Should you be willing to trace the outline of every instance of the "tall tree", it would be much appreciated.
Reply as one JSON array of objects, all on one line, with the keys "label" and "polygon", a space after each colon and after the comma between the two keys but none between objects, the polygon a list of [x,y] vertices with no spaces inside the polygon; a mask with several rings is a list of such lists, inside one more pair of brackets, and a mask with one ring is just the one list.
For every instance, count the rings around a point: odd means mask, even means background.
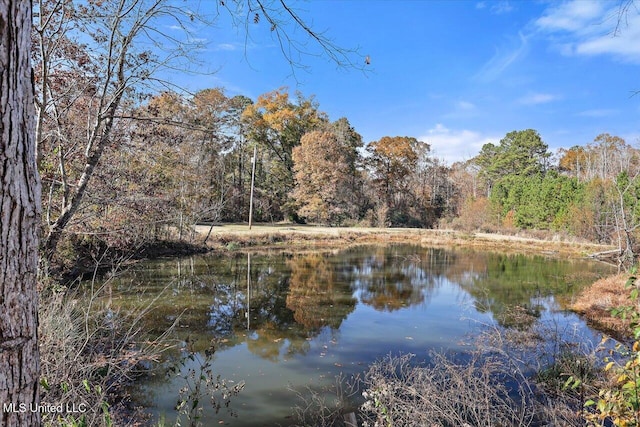
[{"label": "tall tree", "polygon": [[616,178],[615,183],[615,188],[617,197],[613,204],[614,206],[612,210],[614,215],[620,255],[619,262],[626,268],[632,267],[636,260],[637,254],[636,242],[637,240],[636,231],[640,226],[640,172],[631,178],[626,170],[620,173]]},{"label": "tall tree", "polygon": [[575,176],[579,181],[585,172],[587,154],[584,146],[574,146],[566,150],[562,148],[558,150],[559,157],[560,156],[558,165],[561,171],[569,172],[573,176]]},{"label": "tall tree", "polygon": [[350,175],[349,154],[339,142],[335,135],[330,132],[313,131],[304,135],[301,140],[301,144],[293,149],[294,170],[296,183],[292,196],[300,207],[298,211],[301,216],[320,223],[338,224],[349,216],[350,212],[352,194],[348,190],[348,185],[351,180]]},{"label": "tall tree", "polygon": [[416,138],[410,137],[390,137],[386,136],[369,144],[367,150],[370,154],[368,160],[377,197],[384,204],[383,211],[387,210],[400,219],[390,221],[395,225],[406,221],[400,217],[406,215],[407,208],[412,202],[412,195],[410,188],[413,173],[418,166],[420,142]]},{"label": "tall tree", "polygon": [[[357,52],[340,47],[323,34],[315,31],[283,0],[234,0],[204,3],[196,11],[173,0],[94,0],[79,2],[72,0],[37,0],[35,9],[34,50],[37,103],[37,145],[38,157],[48,196],[44,246],[47,259],[51,259],[61,238],[77,221],[87,194],[91,193],[91,184],[106,148],[119,145],[118,133],[126,127],[131,105],[137,105],[143,92],[176,87],[173,82],[159,80],[164,71],[189,71],[197,62],[191,61],[201,50],[202,39],[193,33],[194,21],[202,21],[203,15],[216,19],[220,14],[229,13],[234,25],[244,28],[248,38],[252,32],[265,30],[279,42],[284,58],[295,68],[303,66],[302,57],[306,54],[323,54],[342,67],[355,68]],[[181,28],[181,34],[164,32],[167,28]],[[303,38],[313,42],[306,45]]]},{"label": "tall tree", "polygon": [[298,146],[304,134],[319,129],[327,123],[327,115],[320,111],[317,102],[312,98],[306,98],[298,92],[295,101],[291,100],[286,88],[279,89],[259,96],[256,102],[248,106],[243,113],[243,118],[247,127],[248,137],[263,147],[262,163],[260,169],[265,173],[260,175],[264,181],[256,184],[258,188],[263,188],[276,215],[280,220],[286,215],[294,214],[295,209],[288,198],[294,185],[292,152],[294,147]]},{"label": "tall tree", "polygon": [[346,190],[350,198],[350,209],[349,217],[353,219],[362,219],[371,207],[371,201],[367,196],[365,186],[366,173],[364,160],[361,151],[363,144],[362,136],[354,129],[346,117],[342,117],[328,125],[328,130],[334,134],[343,151],[346,155],[346,159],[349,170],[348,181],[346,184]]},{"label": "tall tree", "polygon": [[1,179],[0,208],[0,400],[3,406],[0,416],[0,426],[23,426],[27,427],[40,425],[40,415],[38,411],[20,411],[18,405],[34,405],[38,403],[39,358],[37,336],[37,300],[38,230],[40,218],[40,184],[35,159],[34,91],[31,70],[31,3],[23,0],[0,0],[0,175]]},{"label": "tall tree", "polygon": [[38,48],[35,52],[36,63],[38,140],[39,159],[47,153],[48,163],[54,165],[46,176],[50,195],[58,200],[55,209],[48,209],[47,231],[43,246],[48,260],[52,258],[61,237],[82,204],[92,178],[107,146],[116,144],[123,104],[141,87],[157,80],[158,70],[178,66],[189,50],[198,47],[196,39],[179,39],[163,32],[159,21],[168,19],[185,29],[185,24],[194,18],[193,12],[173,5],[165,0],[112,0],[81,2],[66,0],[41,0],[35,9],[36,21],[34,36]]},{"label": "tall tree", "polygon": [[491,143],[485,144],[474,160],[480,167],[480,174],[487,184],[488,191],[503,177],[510,175],[531,176],[545,172],[548,168],[550,154],[546,143],[544,143],[537,131],[530,129],[520,131],[513,131],[508,133],[497,146]]}]

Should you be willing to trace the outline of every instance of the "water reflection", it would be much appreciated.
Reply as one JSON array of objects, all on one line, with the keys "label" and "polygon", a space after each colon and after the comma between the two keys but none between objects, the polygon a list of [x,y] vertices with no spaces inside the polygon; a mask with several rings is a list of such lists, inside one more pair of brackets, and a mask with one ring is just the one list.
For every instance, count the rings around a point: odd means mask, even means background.
[{"label": "water reflection", "polygon": [[357,300],[352,296],[352,291],[348,279],[340,269],[336,268],[327,257],[320,254],[312,254],[293,258],[287,261],[290,271],[290,286],[285,305],[294,313],[294,320],[309,332],[318,331],[325,326],[334,329],[338,329],[343,321],[355,308]]},{"label": "water reflection", "polygon": [[179,317],[178,333],[224,337],[227,346],[233,346],[245,340],[250,350],[270,360],[308,350],[308,340],[318,335],[323,328],[339,330],[343,322],[362,304],[378,311],[391,313],[415,306],[427,308],[431,299],[444,286],[456,286],[470,296],[476,312],[489,314],[504,326],[512,325],[516,320],[509,318],[515,306],[538,318],[544,308],[539,298],[571,294],[580,284],[594,279],[609,270],[603,266],[585,262],[467,251],[452,251],[401,245],[358,248],[331,254],[279,255],[272,256],[235,254],[231,256],[203,256],[148,262],[119,278],[115,285],[116,304],[128,308],[148,304],[162,292],[146,319],[150,332],[162,332]]},{"label": "water reflection", "polygon": [[377,310],[386,311],[392,311],[411,306],[425,303],[433,292],[438,282],[437,278],[441,273],[438,268],[441,263],[433,259],[445,253],[436,249],[432,250],[425,254],[407,252],[399,247],[383,248],[377,248],[374,254],[363,258],[355,267],[352,272],[352,286],[357,290],[362,303],[369,305]]},{"label": "water reflection", "polygon": [[[593,263],[460,250],[453,251],[404,245],[353,248],[333,253],[302,254],[202,256],[183,259],[146,262],[120,277],[113,284],[112,304],[128,309],[154,303],[145,320],[149,331],[158,335],[178,319],[174,337],[192,342],[195,348],[204,351],[215,337],[218,341],[215,365],[224,376],[234,376],[248,384],[238,400],[238,405],[266,410],[261,419],[272,417],[285,426],[284,417],[290,414],[292,396],[277,399],[268,396],[284,395],[288,384],[306,386],[309,381],[331,381],[338,372],[357,373],[372,361],[389,353],[410,352],[425,356],[429,349],[456,349],[462,339],[473,332],[474,324],[462,318],[526,327],[550,310],[559,310],[558,298],[568,297],[582,285],[610,272],[607,267]],[[163,403],[164,396],[180,384],[155,384],[157,412],[171,412],[171,408]],[[245,418],[239,425],[273,425],[276,421],[256,424]],[[530,316],[513,316],[523,310]]]}]

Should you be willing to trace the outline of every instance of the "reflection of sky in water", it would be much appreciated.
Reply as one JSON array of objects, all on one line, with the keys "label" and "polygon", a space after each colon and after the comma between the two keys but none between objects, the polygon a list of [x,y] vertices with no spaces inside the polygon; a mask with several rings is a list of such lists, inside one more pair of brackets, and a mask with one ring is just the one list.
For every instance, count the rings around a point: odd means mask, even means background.
[{"label": "reflection of sky in water", "polygon": [[[223,421],[235,426],[260,426],[292,423],[289,417],[296,402],[291,387],[299,390],[331,384],[339,373],[350,375],[363,372],[370,363],[390,353],[416,353],[418,360],[427,360],[430,350],[463,351],[472,335],[496,319],[509,324],[509,306],[524,307],[538,314],[544,322],[553,317],[557,330],[568,333],[584,330],[584,324],[574,315],[562,313],[553,293],[577,290],[580,283],[589,283],[608,269],[587,262],[549,260],[539,257],[508,256],[468,251],[448,251],[407,246],[357,248],[322,256],[318,254],[294,256],[253,256],[251,262],[251,290],[247,292],[247,255],[232,257],[194,257],[176,270],[176,262],[150,262],[121,281],[138,284],[120,289],[144,301],[139,292],[142,286],[149,298],[169,283],[175,284],[162,300],[164,305],[153,311],[158,320],[148,320],[156,327],[186,309],[176,334],[207,343],[215,335],[224,337],[215,354],[214,371],[230,381],[246,381],[245,389],[231,403],[239,418],[207,412],[203,423],[208,426]],[[145,385],[143,391],[153,403],[155,414],[165,413],[170,420],[181,382],[156,380]]]}]

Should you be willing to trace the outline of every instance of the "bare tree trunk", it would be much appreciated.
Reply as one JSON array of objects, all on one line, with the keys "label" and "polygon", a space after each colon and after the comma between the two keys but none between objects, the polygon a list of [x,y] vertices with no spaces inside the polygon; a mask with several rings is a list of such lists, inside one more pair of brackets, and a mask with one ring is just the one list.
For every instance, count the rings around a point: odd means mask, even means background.
[{"label": "bare tree trunk", "polygon": [[39,401],[38,381],[39,377],[39,357],[37,337],[37,303],[38,230],[40,218],[40,183],[36,167],[34,91],[31,73],[31,2],[23,0],[0,0],[0,221],[0,402],[2,406],[0,413],[0,426],[40,426],[40,413],[29,409],[36,408]]}]

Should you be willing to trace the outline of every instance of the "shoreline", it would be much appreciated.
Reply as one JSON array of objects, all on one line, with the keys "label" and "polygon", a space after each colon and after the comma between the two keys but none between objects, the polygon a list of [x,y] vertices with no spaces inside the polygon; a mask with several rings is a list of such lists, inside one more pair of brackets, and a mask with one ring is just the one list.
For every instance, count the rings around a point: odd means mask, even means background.
[{"label": "shoreline", "polygon": [[[256,225],[250,230],[247,224],[227,224],[214,226],[206,243],[207,248],[212,251],[245,250],[249,249],[263,251],[281,250],[286,252],[293,251],[308,251],[324,249],[328,250],[364,244],[383,244],[404,243],[424,246],[456,248],[464,247],[514,253],[537,253],[542,255],[575,258],[586,258],[591,254],[614,249],[612,245],[603,245],[557,237],[552,240],[526,236],[476,232],[465,232],[453,230],[400,228],[323,227],[304,225]],[[195,231],[204,240],[211,226],[197,225]]]},{"label": "shoreline", "polygon": [[572,304],[568,308],[582,317],[592,327],[611,336],[619,341],[629,340],[632,336],[630,319],[611,316],[611,309],[637,304],[630,297],[630,290],[626,286],[630,273],[626,272],[605,277],[585,287]]},{"label": "shoreline", "polygon": [[[462,232],[457,230],[381,228],[361,228],[317,227],[305,225],[258,225],[249,230],[248,225],[225,224],[213,226],[207,245],[209,250],[222,253],[236,250],[261,252],[272,251],[295,252],[306,252],[341,249],[357,245],[402,243],[419,245],[424,247],[465,248],[505,253],[522,253],[569,259],[576,258],[591,258],[597,262],[605,262],[589,255],[613,250],[614,246],[559,239],[550,240],[524,236],[476,232]],[[575,300],[567,305],[567,309],[576,313],[594,328],[617,339],[623,339],[629,335],[628,323],[611,316],[611,309],[621,305],[629,305],[628,293],[624,286],[628,277],[626,272],[605,277],[585,287]],[[196,226],[196,232],[205,237],[211,226]]]}]

